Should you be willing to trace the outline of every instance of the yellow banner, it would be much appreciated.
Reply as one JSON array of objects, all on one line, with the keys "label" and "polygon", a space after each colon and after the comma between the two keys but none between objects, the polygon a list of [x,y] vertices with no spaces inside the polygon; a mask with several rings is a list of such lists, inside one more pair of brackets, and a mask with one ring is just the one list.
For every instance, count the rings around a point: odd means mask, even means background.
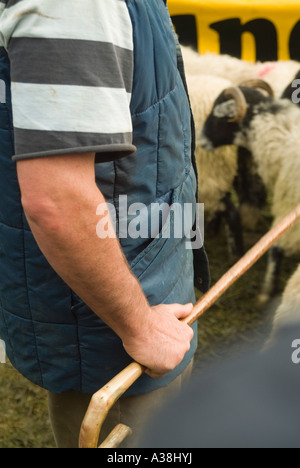
[{"label": "yellow banner", "polygon": [[267,0],[168,0],[168,4],[175,28],[182,43],[196,46],[200,53],[212,52],[229,54],[249,61],[284,60],[292,59],[300,61],[300,0],[287,0],[283,1]]}]

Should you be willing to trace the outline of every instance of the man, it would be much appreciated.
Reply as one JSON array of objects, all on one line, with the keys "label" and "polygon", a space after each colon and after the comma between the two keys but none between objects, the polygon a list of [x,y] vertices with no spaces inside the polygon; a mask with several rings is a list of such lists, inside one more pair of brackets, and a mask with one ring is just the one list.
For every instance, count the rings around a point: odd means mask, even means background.
[{"label": "man", "polygon": [[[168,12],[163,0],[148,1],[96,0],[86,3],[79,0],[0,0],[1,79],[6,83],[6,101],[1,108],[1,188],[1,298],[0,333],[12,364],[27,378],[49,391],[52,422],[58,447],[74,445],[78,435],[78,424],[90,396],[134,359],[147,367],[148,371],[125,395],[129,398],[159,390],[176,381],[188,366],[196,349],[196,331],[179,321],[191,312],[194,295],[192,250],[186,248],[186,239],[162,236],[163,222],[157,237],[133,238],[118,229],[124,222],[120,200],[126,195],[126,204],[143,203],[147,208],[143,218],[148,222],[153,204],[162,203],[195,204],[196,180],[192,158],[192,135],[190,109],[182,78],[178,71],[176,44]],[[103,235],[97,228],[105,214],[101,208],[108,202],[115,207],[116,219],[108,222],[107,232],[118,230],[119,237]],[[204,251],[200,250],[202,282],[205,289],[207,270]],[[65,422],[79,405],[81,410],[71,429]],[[168,221],[174,229],[174,217],[171,211]],[[12,123],[14,130],[14,148],[12,140]],[[10,106],[10,95],[12,99],[12,118]]]}]

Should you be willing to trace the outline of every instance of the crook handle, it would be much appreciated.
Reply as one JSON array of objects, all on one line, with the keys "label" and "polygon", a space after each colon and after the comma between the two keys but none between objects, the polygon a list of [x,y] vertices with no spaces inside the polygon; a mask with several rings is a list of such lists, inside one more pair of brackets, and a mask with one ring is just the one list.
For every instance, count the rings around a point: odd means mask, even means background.
[{"label": "crook handle", "polygon": [[[82,423],[79,440],[79,448],[97,448],[100,431],[109,411],[115,403],[127,390],[143,373],[147,369],[134,361],[117,375],[105,386],[93,395]],[[113,439],[113,444],[119,444],[124,438],[124,431],[128,436],[129,428],[126,426],[122,425],[122,429],[118,431],[117,435],[118,441],[114,436],[112,440],[110,435],[103,443],[100,447],[114,448],[109,445]]]}]

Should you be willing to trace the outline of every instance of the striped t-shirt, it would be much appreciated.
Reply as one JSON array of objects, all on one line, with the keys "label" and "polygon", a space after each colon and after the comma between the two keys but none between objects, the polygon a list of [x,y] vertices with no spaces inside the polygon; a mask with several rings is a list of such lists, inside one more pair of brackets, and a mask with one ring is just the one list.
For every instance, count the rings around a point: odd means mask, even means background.
[{"label": "striped t-shirt", "polygon": [[96,152],[96,161],[105,161],[118,158],[135,151],[132,141],[132,123],[130,110],[133,70],[133,42],[132,25],[125,0],[0,0],[0,44],[7,52],[10,60],[11,68],[13,119],[15,139],[15,160],[53,155],[73,153]]}]

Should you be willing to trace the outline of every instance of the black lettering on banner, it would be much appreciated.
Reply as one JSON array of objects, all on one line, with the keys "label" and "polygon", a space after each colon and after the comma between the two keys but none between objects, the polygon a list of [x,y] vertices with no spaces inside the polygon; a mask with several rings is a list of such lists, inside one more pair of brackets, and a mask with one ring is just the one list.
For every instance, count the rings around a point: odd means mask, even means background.
[{"label": "black lettering on banner", "polygon": [[276,28],[270,20],[262,19],[256,19],[248,22],[243,25],[242,26],[240,18],[229,19],[210,24],[210,28],[218,32],[220,40],[220,54],[228,54],[240,58],[242,57],[242,34],[246,32],[253,34],[256,44],[256,61],[276,61],[278,58],[278,40]]},{"label": "black lettering on banner", "polygon": [[298,21],[294,27],[292,31],[290,36],[289,43],[290,56],[291,60],[300,61],[300,45],[299,47],[300,41],[300,21]]},{"label": "black lettering on banner", "polygon": [[180,43],[184,46],[189,46],[196,50],[198,49],[197,32],[196,19],[194,15],[177,15],[172,17],[172,21],[175,27],[176,32],[179,38]]}]

